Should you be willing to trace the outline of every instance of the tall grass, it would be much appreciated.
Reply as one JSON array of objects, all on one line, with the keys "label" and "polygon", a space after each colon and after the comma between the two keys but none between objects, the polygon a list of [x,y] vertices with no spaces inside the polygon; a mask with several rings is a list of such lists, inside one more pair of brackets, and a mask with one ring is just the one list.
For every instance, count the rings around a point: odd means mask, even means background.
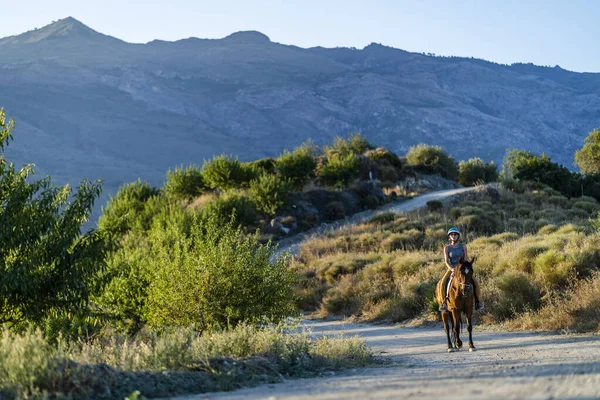
[{"label": "tall grass", "polygon": [[19,334],[4,330],[0,341],[0,397],[9,399],[26,398],[122,398],[137,389],[144,396],[152,397],[213,390],[224,390],[255,383],[277,381],[284,377],[312,376],[324,370],[366,366],[372,361],[372,356],[364,342],[356,337],[330,337],[312,338],[309,332],[296,330],[284,325],[259,328],[251,325],[240,325],[232,330],[199,335],[191,330],[179,329],[160,335],[153,332],[142,332],[134,339],[116,335],[89,343],[70,344],[61,340],[56,347],[48,344],[39,331],[31,331]]}]

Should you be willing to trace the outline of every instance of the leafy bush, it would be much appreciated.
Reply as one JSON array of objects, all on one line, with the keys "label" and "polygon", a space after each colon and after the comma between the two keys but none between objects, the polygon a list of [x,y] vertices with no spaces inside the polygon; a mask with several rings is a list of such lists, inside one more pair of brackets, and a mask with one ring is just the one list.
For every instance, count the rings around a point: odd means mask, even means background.
[{"label": "leafy bush", "polygon": [[75,194],[68,185],[64,187],[53,185],[49,177],[39,180],[32,180],[33,170],[31,164],[18,169],[5,159],[5,148],[12,137],[13,120],[6,121],[4,110],[0,109],[0,269],[0,324],[38,323],[49,314],[75,313],[86,308],[89,297],[99,283],[95,276],[103,267],[106,244],[104,235],[90,230],[81,236],[81,227],[89,218],[93,204],[101,190],[99,182],[82,181]]},{"label": "leafy bush", "polygon": [[460,161],[458,168],[458,182],[464,186],[473,186],[481,182],[486,183],[491,182],[496,180],[498,176],[496,166],[493,162],[485,163],[479,158],[473,158],[466,161]]},{"label": "leafy bush", "polygon": [[406,158],[409,165],[419,166],[427,168],[430,172],[439,173],[446,178],[456,180],[458,177],[458,169],[454,159],[439,146],[432,146],[424,144],[419,144],[419,145],[411,147],[407,153]]},{"label": "leafy bush", "polygon": [[221,196],[210,202],[201,210],[201,214],[204,219],[209,219],[214,218],[222,223],[226,222],[233,218],[236,223],[248,227],[254,225],[257,219],[257,214],[255,204],[247,197],[233,193],[230,193],[225,195]]},{"label": "leafy bush", "polygon": [[374,148],[367,140],[364,136],[357,132],[357,133],[352,134],[346,139],[339,137],[334,138],[333,145],[324,147],[329,159],[334,156],[343,157],[347,157],[351,155],[361,155],[366,151]]},{"label": "leafy bush", "polygon": [[197,166],[191,165],[186,168],[179,167],[172,171],[168,169],[165,185],[165,192],[166,194],[178,199],[190,199],[199,196],[202,192],[204,188],[204,183],[201,171]]},{"label": "leafy bush", "polygon": [[262,174],[256,179],[251,181],[249,192],[251,201],[255,204],[258,209],[269,215],[274,215],[278,209],[284,205],[287,199],[288,193],[288,189],[286,183],[281,181],[276,175]]},{"label": "leafy bush", "polygon": [[574,279],[575,275],[575,263],[573,259],[566,256],[562,251],[560,252],[554,249],[551,249],[537,256],[534,262],[534,272],[541,284],[548,288],[554,288],[566,286],[570,279]]},{"label": "leafy bush", "polygon": [[273,246],[258,244],[258,234],[244,236],[239,228],[235,228],[233,221],[224,224],[215,217],[204,221],[196,219],[188,236],[177,222],[153,230],[150,238],[153,248],[152,268],[154,275],[148,289],[148,321],[152,326],[166,327],[174,325],[181,326],[193,326],[201,330],[238,324],[243,321],[257,321],[265,317],[275,321],[280,320],[293,312],[292,286],[296,278],[294,273],[289,268],[285,256],[273,260]]},{"label": "leafy bush", "polygon": [[205,161],[202,167],[201,173],[206,186],[212,189],[220,188],[225,189],[237,188],[241,187],[244,182],[249,182],[248,169],[243,168],[238,159],[228,155],[222,154],[223,155],[213,157],[213,160]]},{"label": "leafy bush", "polygon": [[437,200],[431,200],[426,203],[426,205],[428,210],[432,212],[437,212],[443,209],[443,204],[441,201]]},{"label": "leafy bush", "polygon": [[354,154],[342,155],[335,155],[335,154],[328,158],[326,164],[320,166],[318,173],[319,178],[324,185],[341,189],[348,186],[358,175],[359,171],[359,159]]},{"label": "leafy bush", "polygon": [[292,152],[285,150],[283,154],[278,157],[276,161],[275,167],[282,180],[289,182],[291,188],[295,190],[301,190],[309,181],[315,175],[315,171],[317,164],[314,157],[316,148],[309,143],[306,143],[298,147]]},{"label": "leafy bush", "polygon": [[497,283],[498,292],[497,301],[493,306],[491,310],[492,314],[500,320],[511,318],[518,314],[522,313],[529,310],[537,310],[540,305],[540,291],[528,275],[521,272],[509,272],[498,279]]},{"label": "leafy bush", "polygon": [[121,235],[131,230],[135,227],[145,230],[149,229],[152,217],[151,213],[147,212],[146,204],[150,198],[159,196],[160,192],[158,189],[153,187],[146,182],[141,182],[138,178],[138,181],[126,184],[120,188],[115,196],[110,199],[106,206],[102,210],[102,215],[99,217],[98,224],[99,229],[113,234]]}]

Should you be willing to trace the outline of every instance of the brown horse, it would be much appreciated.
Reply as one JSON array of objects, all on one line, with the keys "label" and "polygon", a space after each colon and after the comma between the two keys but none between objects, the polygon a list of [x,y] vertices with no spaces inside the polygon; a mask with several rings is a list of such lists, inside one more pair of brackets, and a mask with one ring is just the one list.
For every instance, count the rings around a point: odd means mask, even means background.
[{"label": "brown horse", "polygon": [[[466,314],[467,328],[469,335],[469,351],[475,351],[472,339],[472,319],[474,299],[473,272],[472,262],[476,261],[474,257],[471,261],[461,259],[458,266],[455,267],[449,288],[447,305],[448,311],[442,312],[442,318],[447,338],[448,348],[448,353],[462,348],[462,342],[459,337],[462,318],[462,313]],[[437,302],[441,305],[444,301],[444,285],[448,284],[443,279],[438,282],[436,289],[436,296]],[[450,338],[450,333],[451,329],[455,340],[454,347]]]}]

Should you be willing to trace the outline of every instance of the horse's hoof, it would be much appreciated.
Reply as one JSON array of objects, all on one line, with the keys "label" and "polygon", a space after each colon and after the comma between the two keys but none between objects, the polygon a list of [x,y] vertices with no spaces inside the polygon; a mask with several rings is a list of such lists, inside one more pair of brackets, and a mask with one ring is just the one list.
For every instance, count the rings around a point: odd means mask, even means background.
[{"label": "horse's hoof", "polygon": [[470,347],[469,350],[469,352],[473,352],[477,350],[476,349],[475,347]]},{"label": "horse's hoof", "polygon": [[448,348],[448,353],[454,352],[456,350],[453,348]]}]

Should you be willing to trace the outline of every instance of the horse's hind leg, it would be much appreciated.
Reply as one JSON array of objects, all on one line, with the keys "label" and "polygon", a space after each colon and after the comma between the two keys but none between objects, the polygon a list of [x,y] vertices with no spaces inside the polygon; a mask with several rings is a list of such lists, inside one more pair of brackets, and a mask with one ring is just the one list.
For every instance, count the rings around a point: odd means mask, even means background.
[{"label": "horse's hind leg", "polygon": [[467,313],[466,317],[467,323],[467,328],[469,335],[469,351],[475,351],[475,347],[473,343],[472,336],[472,313]]},{"label": "horse's hind leg", "polygon": [[448,352],[453,352],[454,348],[450,338],[450,332],[449,321],[449,315],[447,312],[443,312],[442,315],[442,319],[444,324],[444,328],[447,338]]}]

